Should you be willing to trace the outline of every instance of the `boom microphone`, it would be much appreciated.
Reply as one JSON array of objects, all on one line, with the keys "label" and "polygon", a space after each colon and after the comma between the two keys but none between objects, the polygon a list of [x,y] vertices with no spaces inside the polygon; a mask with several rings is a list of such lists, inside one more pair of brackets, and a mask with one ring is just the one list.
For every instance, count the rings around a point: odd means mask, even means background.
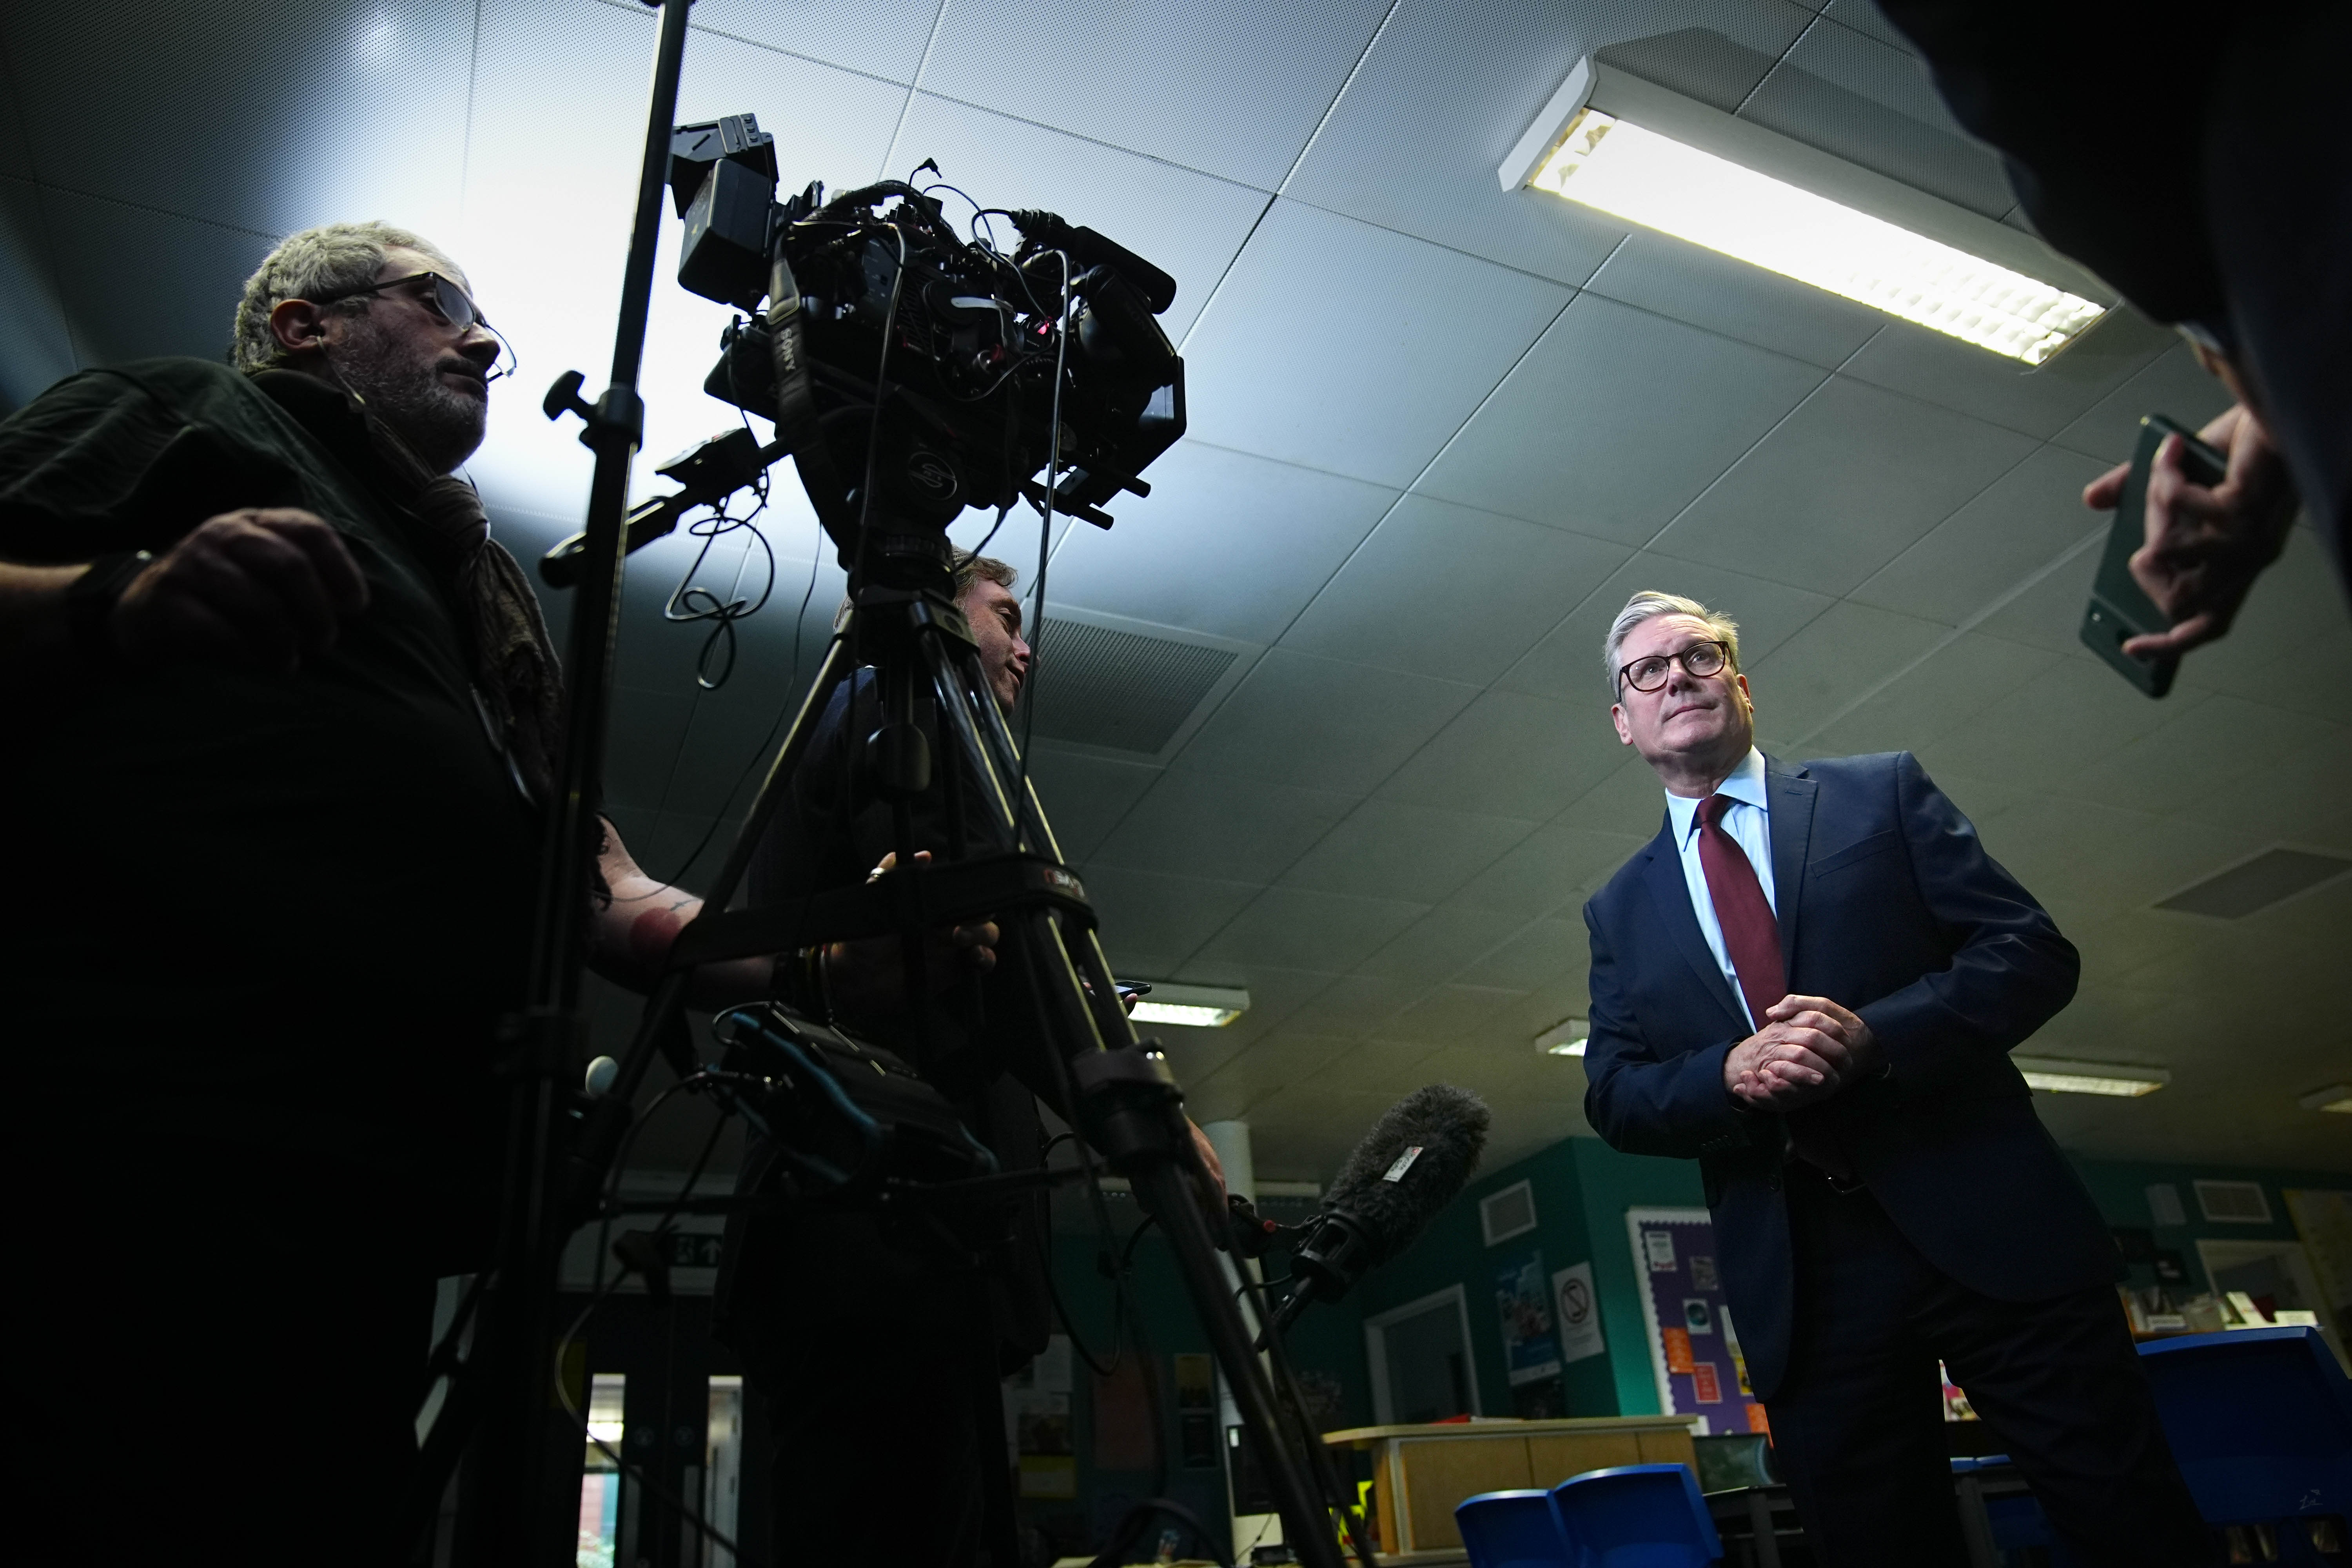
[{"label": "boom microphone", "polygon": [[1399,1253],[1417,1238],[1436,1213],[1462,1191],[1479,1161],[1491,1121],[1491,1111],[1476,1095],[1450,1085],[1426,1085],[1389,1110],[1354,1150],[1323,1200],[1321,1213],[1304,1226],[1290,1259],[1296,1285],[1277,1314],[1274,1331],[1286,1331],[1310,1300],[1339,1300],[1364,1274]]}]

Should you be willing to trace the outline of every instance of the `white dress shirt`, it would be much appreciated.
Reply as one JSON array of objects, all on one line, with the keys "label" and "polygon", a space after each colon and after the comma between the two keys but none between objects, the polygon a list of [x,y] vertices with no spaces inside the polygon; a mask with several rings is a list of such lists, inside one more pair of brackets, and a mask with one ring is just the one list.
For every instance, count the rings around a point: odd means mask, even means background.
[{"label": "white dress shirt", "polygon": [[[1769,845],[1769,809],[1764,757],[1752,745],[1746,756],[1715,791],[1736,802],[1723,814],[1722,826],[1747,856],[1757,875],[1766,900],[1777,915],[1777,900]],[[1667,794],[1666,799],[1688,891],[1697,922],[1741,1012],[1752,1030],[1759,1025],[1748,1010],[1737,971],[1727,952],[1698,850],[1699,826],[1697,809],[1703,801]]]}]

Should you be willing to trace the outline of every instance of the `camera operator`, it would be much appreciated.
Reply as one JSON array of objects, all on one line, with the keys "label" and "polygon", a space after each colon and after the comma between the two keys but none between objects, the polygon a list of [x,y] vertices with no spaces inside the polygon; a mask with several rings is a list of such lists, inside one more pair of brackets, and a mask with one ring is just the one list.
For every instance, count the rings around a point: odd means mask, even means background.
[{"label": "camera operator", "polygon": [[[1009,1551],[1013,1521],[992,1508],[1009,1500],[999,1380],[1044,1348],[1050,1330],[1044,1194],[1012,1201],[949,1244],[929,1245],[935,1227],[803,1208],[732,1219],[719,1287],[719,1330],[772,1405],[775,1433],[774,1515],[805,1561],[954,1568]],[[875,1038],[914,1063],[1009,1172],[1036,1168],[1044,1159],[1039,1099],[1062,1110],[1055,1072],[1024,1023],[1039,1012],[1022,954],[1004,948],[1018,936],[985,923],[932,933],[923,969],[931,992],[919,1020],[907,1001],[898,938],[885,938],[779,958],[774,990],[780,1000]],[[892,811],[857,764],[863,739],[879,724],[879,683],[865,669],[835,692],[751,868],[751,903],[771,904],[887,874],[896,867]],[[1009,712],[1034,668],[1010,565],[959,552],[954,583],[994,700]],[[918,854],[945,858],[950,839],[938,784],[914,805]],[[966,773],[966,838],[989,842],[977,781]],[[759,1191],[767,1163],[757,1146],[748,1155],[741,1191]],[[938,766],[961,765],[925,712]],[[1213,1182],[1221,1174],[1197,1127],[1192,1141]]]},{"label": "camera operator", "polygon": [[[2020,201],[2042,237],[2120,289],[2142,312],[2179,327],[2237,403],[2200,434],[2229,458],[2223,482],[2209,489],[2187,479],[2177,437],[2160,451],[2147,489],[2147,543],[2132,559],[2133,576],[2174,624],[2166,633],[2132,639],[2124,651],[2140,657],[2183,652],[2225,636],[2253,582],[2280,554],[2300,499],[2349,586],[2352,583],[2352,137],[2337,107],[2342,62],[2352,50],[2352,9],[2323,0],[2266,0],[2233,6],[1994,0],[1880,0],[1881,8],[1926,58],[1956,119],[2005,154]],[[2113,510],[2127,472],[2119,467],[2085,488],[2086,506]],[[2050,59],[2074,61],[2073,72],[2051,73]]]},{"label": "camera operator", "polygon": [[[18,1294],[21,1345],[8,1369],[29,1562],[145,1560],[163,1531],[200,1528],[247,1563],[394,1561],[436,1277],[475,1266],[499,1152],[501,1094],[490,1068],[495,1020],[520,999],[561,711],[561,679],[532,593],[456,468],[481,442],[497,346],[456,263],[416,235],[373,223],[329,225],[290,237],[261,262],[236,310],[231,364],[160,358],[79,373],[0,424],[0,697],[14,731],[0,793],[13,833],[21,911],[0,959],[0,1016],[12,1048],[11,1189],[38,1219],[42,1268]],[[608,972],[633,971],[632,923],[658,893],[610,839],[606,867],[635,879],[595,917],[594,947]],[[142,1452],[140,1510],[121,1508],[118,1457]]]}]

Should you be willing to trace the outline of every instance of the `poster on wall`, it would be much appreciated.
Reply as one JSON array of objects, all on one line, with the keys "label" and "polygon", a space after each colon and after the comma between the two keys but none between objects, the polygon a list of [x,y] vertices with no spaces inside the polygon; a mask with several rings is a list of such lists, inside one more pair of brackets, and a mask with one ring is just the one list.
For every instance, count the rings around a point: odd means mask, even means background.
[{"label": "poster on wall", "polygon": [[1704,1433],[1766,1432],[1764,1407],[1754,1400],[1731,1312],[1723,1293],[1711,1225],[1705,1208],[1632,1208],[1627,1211],[1628,1231],[1661,1409],[1667,1414],[1700,1417]]},{"label": "poster on wall", "polygon": [[1555,1272],[1551,1278],[1553,1305],[1557,1320],[1563,1363],[1571,1363],[1606,1353],[1591,1264],[1589,1260]]},{"label": "poster on wall", "polygon": [[1561,1371],[1559,1344],[1554,1337],[1547,1279],[1539,1250],[1532,1250],[1496,1266],[1496,1298],[1499,1316],[1507,1381],[1515,1387],[1558,1376]]}]

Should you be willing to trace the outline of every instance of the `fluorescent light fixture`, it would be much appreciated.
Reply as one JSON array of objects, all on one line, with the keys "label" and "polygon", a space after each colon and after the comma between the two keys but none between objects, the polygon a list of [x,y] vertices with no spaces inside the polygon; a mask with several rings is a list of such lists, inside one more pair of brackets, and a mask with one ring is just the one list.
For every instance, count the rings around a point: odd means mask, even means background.
[{"label": "fluorescent light fixture", "polygon": [[1137,1002],[1129,1016],[1137,1023],[1202,1027],[1220,1027],[1231,1024],[1250,1007],[1250,997],[1246,989],[1211,987],[1150,981],[1151,992]]},{"label": "fluorescent light fixture", "polygon": [[2152,1094],[2170,1081],[2168,1068],[2011,1055],[2011,1059],[2030,1087],[2042,1092],[2085,1094],[2133,1098]]},{"label": "fluorescent light fixture", "polygon": [[2352,1084],[2337,1083],[2299,1097],[2298,1103],[2302,1109],[2328,1112],[2352,1113]]},{"label": "fluorescent light fixture", "polygon": [[625,1435],[625,1424],[619,1421],[590,1420],[586,1428],[590,1436],[608,1445],[620,1444]]},{"label": "fluorescent light fixture", "polygon": [[1546,1054],[1567,1057],[1583,1057],[1588,1044],[1589,1023],[1580,1018],[1565,1019],[1538,1034],[1534,1041],[1537,1049]]},{"label": "fluorescent light fixture", "polygon": [[1579,65],[1497,171],[1504,190],[1534,187],[1863,303],[2033,366],[2042,363],[2103,317],[2111,290],[2031,236],[1587,58]]}]

